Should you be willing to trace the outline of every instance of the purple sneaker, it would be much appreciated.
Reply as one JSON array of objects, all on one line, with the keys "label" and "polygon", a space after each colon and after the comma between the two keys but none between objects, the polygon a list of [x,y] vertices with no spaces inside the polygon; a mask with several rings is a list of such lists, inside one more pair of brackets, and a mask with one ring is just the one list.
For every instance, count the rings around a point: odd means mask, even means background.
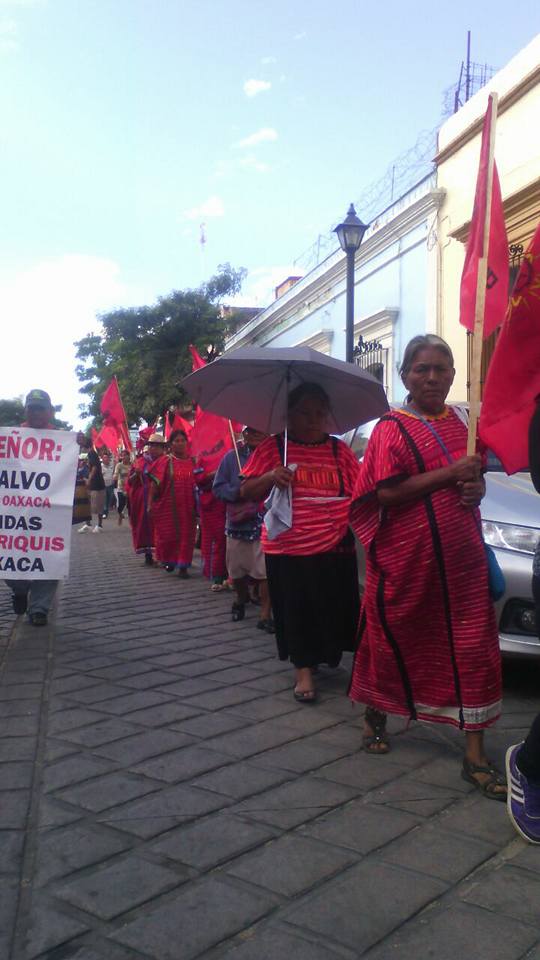
[{"label": "purple sneaker", "polygon": [[509,817],[518,833],[529,843],[540,844],[540,786],[530,785],[527,779],[519,770],[516,764],[516,757],[523,743],[519,743],[508,748],[506,755],[506,768],[508,787],[507,809]]}]

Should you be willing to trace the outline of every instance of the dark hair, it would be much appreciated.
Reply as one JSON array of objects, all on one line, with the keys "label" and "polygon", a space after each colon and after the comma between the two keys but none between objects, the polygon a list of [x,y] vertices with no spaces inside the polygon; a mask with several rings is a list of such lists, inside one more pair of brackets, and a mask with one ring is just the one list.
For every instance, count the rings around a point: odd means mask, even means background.
[{"label": "dark hair", "polygon": [[452,368],[454,367],[454,358],[450,346],[441,338],[433,334],[428,334],[424,335],[418,335],[410,340],[405,349],[399,372],[402,380],[408,375],[418,353],[423,350],[430,348],[439,350],[448,360]]},{"label": "dark hair", "polygon": [[305,382],[293,389],[288,396],[288,411],[294,409],[306,396],[311,397],[323,403],[329,408],[330,406],[330,400],[325,390],[319,385],[315,383]]},{"label": "dark hair", "polygon": [[187,436],[186,432],[182,429],[177,429],[173,431],[172,432],[169,437],[169,444],[171,444],[176,438],[176,437],[180,435],[183,436],[187,443]]}]

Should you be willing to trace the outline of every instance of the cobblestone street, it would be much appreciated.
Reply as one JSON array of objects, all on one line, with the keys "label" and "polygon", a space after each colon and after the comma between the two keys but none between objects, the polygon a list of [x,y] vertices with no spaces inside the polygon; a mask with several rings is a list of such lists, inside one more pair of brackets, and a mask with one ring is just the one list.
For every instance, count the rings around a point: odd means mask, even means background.
[{"label": "cobblestone street", "polygon": [[[212,594],[197,568],[187,582],[144,564],[132,554],[128,527],[118,528],[113,516],[101,535],[73,536],[72,576],[62,588],[51,626],[39,630],[13,618],[7,588],[1,587],[0,766],[0,959],[5,960],[263,960],[354,960],[489,958],[493,960],[540,960],[540,850],[517,839],[502,804],[486,800],[460,778],[460,733],[392,720],[393,749],[389,758],[369,757],[360,750],[360,712],[346,699],[349,660],[337,671],[320,671],[318,705],[304,707],[293,700],[291,667],[276,660],[274,639],[256,629],[253,606],[242,623],[230,622],[231,594]],[[522,738],[538,708],[539,667],[511,664],[506,671],[505,717],[486,739],[492,759],[502,764],[506,746]]]}]

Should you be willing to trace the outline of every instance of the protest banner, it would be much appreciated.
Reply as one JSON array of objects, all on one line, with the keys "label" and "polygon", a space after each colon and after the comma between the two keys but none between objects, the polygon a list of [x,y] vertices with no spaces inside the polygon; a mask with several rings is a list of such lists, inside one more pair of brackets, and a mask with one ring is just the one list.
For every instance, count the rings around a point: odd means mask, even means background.
[{"label": "protest banner", "polygon": [[57,580],[68,577],[74,489],[79,449],[75,432],[2,426],[0,430],[0,579],[36,579]]}]

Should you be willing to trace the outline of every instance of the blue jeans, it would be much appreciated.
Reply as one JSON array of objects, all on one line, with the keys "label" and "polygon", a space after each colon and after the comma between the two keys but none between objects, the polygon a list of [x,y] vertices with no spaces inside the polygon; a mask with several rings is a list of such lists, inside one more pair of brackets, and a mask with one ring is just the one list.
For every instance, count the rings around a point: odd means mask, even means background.
[{"label": "blue jeans", "polygon": [[110,511],[112,505],[115,499],[115,490],[114,485],[105,487],[105,499],[104,516],[107,517]]},{"label": "blue jeans", "polygon": [[59,581],[55,580],[6,580],[6,583],[14,595],[28,595],[28,605],[27,612],[29,616],[35,613],[41,613],[48,614],[58,587]]}]

